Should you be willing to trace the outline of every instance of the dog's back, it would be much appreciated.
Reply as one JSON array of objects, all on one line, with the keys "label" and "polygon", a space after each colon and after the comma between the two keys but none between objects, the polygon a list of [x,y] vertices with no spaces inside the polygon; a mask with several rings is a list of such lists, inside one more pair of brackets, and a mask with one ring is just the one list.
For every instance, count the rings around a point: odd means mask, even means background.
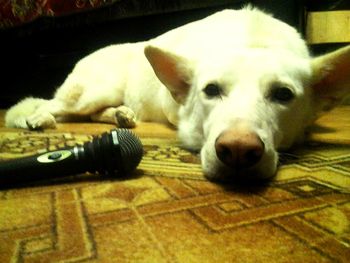
[{"label": "dog's back", "polygon": [[231,49],[250,48],[268,48],[288,50],[289,52],[293,52],[298,56],[309,58],[308,50],[303,39],[301,38],[299,33],[292,27],[255,8],[249,6],[241,10],[231,10],[229,9],[221,11],[201,20],[190,23],[170,31],[152,40],[150,44],[170,50],[175,53],[182,55],[188,58],[201,58],[205,54],[211,51],[215,53],[220,52],[224,53]]}]

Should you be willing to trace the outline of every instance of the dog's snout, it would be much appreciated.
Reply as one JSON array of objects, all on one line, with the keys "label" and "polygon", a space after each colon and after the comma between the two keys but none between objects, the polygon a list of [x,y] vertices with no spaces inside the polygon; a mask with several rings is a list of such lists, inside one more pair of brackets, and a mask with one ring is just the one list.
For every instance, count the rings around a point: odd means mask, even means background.
[{"label": "dog's snout", "polygon": [[259,162],[262,157],[264,153],[264,144],[256,133],[245,130],[241,131],[230,129],[232,130],[227,130],[220,134],[216,140],[215,144],[215,148],[217,156],[224,164],[232,168],[237,169],[244,169],[249,168],[253,166]]}]

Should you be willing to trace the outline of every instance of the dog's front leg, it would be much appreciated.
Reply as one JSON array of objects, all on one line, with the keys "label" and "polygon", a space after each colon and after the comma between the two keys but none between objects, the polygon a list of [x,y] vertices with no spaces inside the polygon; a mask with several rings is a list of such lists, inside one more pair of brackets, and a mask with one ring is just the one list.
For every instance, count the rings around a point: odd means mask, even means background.
[{"label": "dog's front leg", "polygon": [[107,123],[116,124],[117,127],[122,128],[132,128],[136,126],[136,118],[135,114],[131,109],[126,106],[122,105],[123,106],[115,107],[109,107],[91,115],[90,116],[92,121],[97,122],[103,122]]},{"label": "dog's front leg", "polygon": [[23,110],[26,110],[25,104],[29,104],[28,106],[28,110],[30,113],[30,104],[34,104],[37,99],[42,104],[35,109],[34,108],[32,113],[27,116],[22,118],[25,121],[28,128],[33,130],[47,128],[54,128],[56,125],[56,117],[65,114],[65,109],[64,104],[60,101],[56,99],[48,100],[30,98],[24,100],[21,104],[25,105]]}]

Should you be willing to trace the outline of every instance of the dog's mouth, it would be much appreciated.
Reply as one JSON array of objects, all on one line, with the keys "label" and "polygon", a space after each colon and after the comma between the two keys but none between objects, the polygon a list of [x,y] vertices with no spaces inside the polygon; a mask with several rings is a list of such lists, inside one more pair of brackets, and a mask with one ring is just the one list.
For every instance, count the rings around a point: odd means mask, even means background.
[{"label": "dog's mouth", "polygon": [[243,183],[241,184],[248,183],[261,183],[265,182],[270,181],[273,176],[267,176],[260,171],[259,171],[258,167],[249,167],[251,168],[238,167],[232,168],[220,163],[220,165],[216,168],[214,173],[205,174],[208,180],[217,182],[222,183]]},{"label": "dog's mouth", "polygon": [[241,170],[233,172],[230,170],[229,172],[226,168],[222,168],[217,171],[217,176],[214,178],[206,178],[210,181],[215,184],[219,185],[228,191],[240,192],[245,193],[256,193],[265,189],[273,182],[272,177],[266,177],[262,176],[258,171],[252,170]]}]

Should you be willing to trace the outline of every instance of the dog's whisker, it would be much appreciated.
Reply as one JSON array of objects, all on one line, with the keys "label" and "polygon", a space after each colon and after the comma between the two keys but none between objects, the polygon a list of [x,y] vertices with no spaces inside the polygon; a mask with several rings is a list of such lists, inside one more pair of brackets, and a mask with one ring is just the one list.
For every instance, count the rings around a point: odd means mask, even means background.
[{"label": "dog's whisker", "polygon": [[294,163],[299,160],[301,159],[299,155],[291,154],[293,153],[280,152],[279,154],[278,165],[285,165],[290,163]]}]

